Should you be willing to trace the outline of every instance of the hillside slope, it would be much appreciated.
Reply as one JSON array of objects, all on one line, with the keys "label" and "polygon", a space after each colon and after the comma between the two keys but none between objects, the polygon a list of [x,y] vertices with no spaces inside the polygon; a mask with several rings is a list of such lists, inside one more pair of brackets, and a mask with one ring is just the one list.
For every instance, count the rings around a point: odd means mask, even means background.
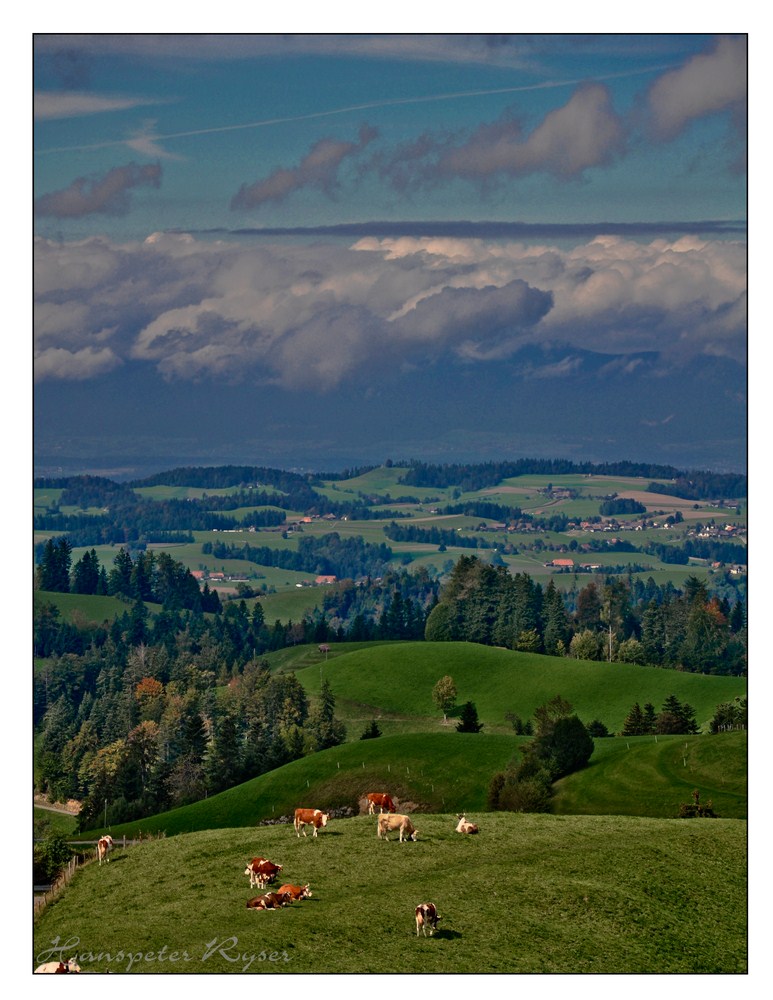
[{"label": "hillside slope", "polygon": [[[505,768],[525,738],[480,734],[451,733],[399,735],[348,744],[305,757],[199,802],[135,822],[112,827],[113,836],[155,833],[175,834],[220,827],[250,827],[266,819],[291,816],[296,807],[307,806],[328,809],[348,807],[357,811],[359,800],[369,791],[389,791],[398,801],[398,808],[414,811],[478,813],[485,810],[489,784],[494,773]],[[678,814],[679,803],[691,801],[691,791],[697,786],[702,792],[702,801],[713,799],[716,813],[725,819],[746,817],[746,732],[706,736],[597,740],[589,767],[557,783],[553,809],[555,813],[617,814],[671,818]]]},{"label": "hillside slope", "polygon": [[528,720],[536,708],[558,694],[569,701],[585,724],[599,718],[611,732],[619,732],[634,702],[654,704],[657,712],[671,693],[694,708],[699,725],[706,727],[718,704],[746,694],[746,678],[703,675],[627,664],[587,661],[525,653],[462,642],[408,642],[375,646],[339,655],[327,662],[297,670],[297,676],[310,695],[318,694],[322,679],[327,679],[336,698],[336,715],[350,723],[355,736],[354,728],[376,717],[384,733],[401,729],[438,729],[443,722],[432,700],[432,689],[440,677],[451,674],[458,691],[458,706],[471,699],[488,731],[513,732],[503,716],[510,711]]},{"label": "hillside slope", "polygon": [[[453,814],[420,816],[418,842],[377,841],[372,817],[335,820],[315,839],[297,839],[291,828],[222,829],[157,840],[114,852],[111,863],[83,868],[61,898],[35,922],[34,960],[50,958],[52,942],[67,941],[86,971],[145,973],[283,972],[288,973],[742,973],[746,971],[745,823],[736,820],[686,821],[612,817],[567,817],[497,814],[485,817],[477,838],[454,833]],[[255,894],[243,873],[247,861],[258,854],[284,865],[283,874],[290,883],[311,884],[312,898],[278,912],[255,912],[244,905]],[[427,899],[435,903],[443,920],[434,938],[415,936],[414,907]]]}]

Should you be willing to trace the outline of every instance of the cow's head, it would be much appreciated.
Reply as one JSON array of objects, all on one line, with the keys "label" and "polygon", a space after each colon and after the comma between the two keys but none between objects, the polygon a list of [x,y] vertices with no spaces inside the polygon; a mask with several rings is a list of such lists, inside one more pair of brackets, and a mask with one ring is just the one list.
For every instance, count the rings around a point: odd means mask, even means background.
[{"label": "cow's head", "polygon": [[417,841],[418,837],[418,831],[414,829],[410,835],[410,840],[415,841]]},{"label": "cow's head", "polygon": [[310,889],[310,885],[308,884],[302,887],[300,897],[303,898],[312,898],[312,893]]},{"label": "cow's head", "polygon": [[328,821],[329,817],[327,813],[321,813],[318,817],[318,822],[320,826],[326,826]]}]

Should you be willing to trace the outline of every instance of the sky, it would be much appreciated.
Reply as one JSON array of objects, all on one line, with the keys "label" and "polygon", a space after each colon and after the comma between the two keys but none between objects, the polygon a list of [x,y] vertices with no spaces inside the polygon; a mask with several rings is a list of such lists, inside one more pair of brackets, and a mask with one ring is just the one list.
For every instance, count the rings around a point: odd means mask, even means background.
[{"label": "sky", "polygon": [[66,34],[36,34],[33,50],[34,463],[37,474],[88,472],[131,477],[179,465],[240,463],[329,471],[386,460],[479,461],[532,457],[663,462],[685,468],[743,471],[747,460],[747,40],[745,34]]}]

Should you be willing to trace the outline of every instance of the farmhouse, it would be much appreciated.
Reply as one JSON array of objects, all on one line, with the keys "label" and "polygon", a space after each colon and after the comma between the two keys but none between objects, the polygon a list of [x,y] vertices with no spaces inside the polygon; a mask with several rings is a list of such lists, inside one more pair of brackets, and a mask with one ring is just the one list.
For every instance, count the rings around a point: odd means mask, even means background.
[{"label": "farmhouse", "polygon": [[337,578],[335,575],[320,575],[315,578],[315,584],[317,585],[332,584],[336,582]]},{"label": "farmhouse", "polygon": [[568,569],[574,568],[574,560],[570,559],[555,559],[545,565],[550,566],[557,568]]}]

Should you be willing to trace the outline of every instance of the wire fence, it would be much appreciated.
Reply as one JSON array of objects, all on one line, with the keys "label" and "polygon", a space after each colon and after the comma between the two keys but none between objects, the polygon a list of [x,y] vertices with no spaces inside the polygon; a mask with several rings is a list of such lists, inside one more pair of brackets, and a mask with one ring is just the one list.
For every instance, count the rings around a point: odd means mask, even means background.
[{"label": "wire fence", "polygon": [[[86,850],[75,854],[67,863],[54,882],[49,885],[33,885],[33,915],[36,919],[47,905],[58,897],[64,889],[72,880],[77,869],[95,860],[94,851]],[[114,839],[114,847],[129,847],[141,843],[141,839],[127,839],[125,835],[121,840]],[[78,848],[89,848],[95,846],[99,840],[72,840],[67,843]],[[44,838],[35,838],[35,842],[41,842]]]}]

